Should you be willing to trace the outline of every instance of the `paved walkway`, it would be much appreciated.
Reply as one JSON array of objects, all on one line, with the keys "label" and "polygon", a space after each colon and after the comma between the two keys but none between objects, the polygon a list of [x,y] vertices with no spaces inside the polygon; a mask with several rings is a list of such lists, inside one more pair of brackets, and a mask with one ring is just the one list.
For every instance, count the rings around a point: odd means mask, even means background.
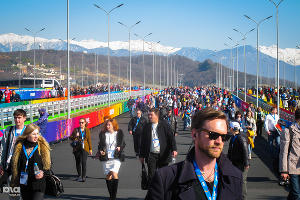
[{"label": "paved walkway", "polygon": [[[65,193],[57,199],[65,200],[81,200],[96,199],[100,200],[107,199],[108,194],[101,164],[99,161],[88,158],[87,176],[87,181],[84,183],[75,182],[76,173],[75,162],[71,147],[68,141],[64,141],[64,142],[53,145],[51,153],[54,165],[54,172],[62,179],[65,190]],[[277,179],[271,171],[271,161],[266,150],[266,141],[262,138],[256,140],[256,147],[252,156],[251,165],[248,175],[248,199],[254,200],[261,199],[286,199],[287,191],[277,183]],[[133,200],[144,199],[146,192],[140,189],[140,178],[141,166],[133,150],[133,143],[132,136],[129,135],[127,131],[127,127],[129,120],[129,114],[123,114],[117,118],[121,129],[124,131],[125,135],[126,147],[125,151],[126,155],[126,161],[122,164],[119,175],[120,180],[119,184],[118,197],[119,200],[129,199]],[[191,142],[190,132],[179,131],[179,135],[176,138],[179,156],[178,155],[177,161],[181,161],[185,158],[186,154],[189,149]],[[92,136],[93,152],[96,153],[98,141],[98,134],[101,127],[95,127],[92,131]],[[0,199],[3,200],[8,199],[7,195],[0,194]],[[224,152],[227,153],[228,143],[225,146]],[[179,130],[182,130],[182,123],[181,121]],[[47,197],[44,199],[56,199]]]}]

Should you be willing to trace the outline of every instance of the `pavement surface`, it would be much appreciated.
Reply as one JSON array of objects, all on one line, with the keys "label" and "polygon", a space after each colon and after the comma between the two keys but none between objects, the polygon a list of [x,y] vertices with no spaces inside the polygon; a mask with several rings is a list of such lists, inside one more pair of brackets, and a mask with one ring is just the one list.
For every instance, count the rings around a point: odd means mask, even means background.
[{"label": "pavement surface", "polygon": [[[45,197],[46,200],[54,199],[67,200],[82,200],[95,199],[99,200],[108,199],[108,192],[106,186],[102,165],[99,161],[88,158],[87,165],[87,179],[85,183],[78,182],[74,181],[76,175],[75,160],[68,140],[55,144],[51,146],[52,150],[51,154],[53,162],[53,170],[56,175],[62,179],[65,191],[63,195],[57,198]],[[248,199],[253,200],[273,199],[280,200],[286,199],[288,193],[286,188],[278,185],[278,180],[272,171],[272,161],[267,150],[266,139],[264,137],[255,139],[255,148],[252,154],[251,166],[248,173]],[[146,191],[140,189],[140,181],[141,165],[135,155],[133,148],[133,140],[132,136],[128,134],[127,126],[130,119],[128,112],[116,118],[119,124],[120,128],[124,131],[126,144],[127,144],[125,149],[126,159],[122,164],[119,173],[119,180],[118,199],[123,200],[128,199],[132,200],[145,199]],[[179,135],[176,137],[178,152],[177,162],[184,160],[192,142],[190,134],[190,131],[182,131],[183,124],[181,120],[179,123]],[[98,140],[101,125],[92,129],[92,135],[93,155],[97,150]],[[7,194],[0,194],[0,199],[3,200],[9,199]],[[226,143],[224,149],[224,153],[227,153],[228,143]]]}]

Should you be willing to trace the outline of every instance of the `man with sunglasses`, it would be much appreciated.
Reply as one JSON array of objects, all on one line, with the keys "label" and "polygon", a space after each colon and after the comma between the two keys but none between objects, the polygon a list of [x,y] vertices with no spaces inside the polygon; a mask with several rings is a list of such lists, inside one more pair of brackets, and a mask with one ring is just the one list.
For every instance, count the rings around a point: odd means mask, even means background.
[{"label": "man with sunglasses", "polygon": [[212,108],[205,108],[194,115],[192,121],[192,138],[195,144],[186,157],[185,161],[157,170],[153,178],[147,194],[146,199],[151,200],[169,200],[174,199],[201,200],[212,199],[210,200],[223,199],[238,200],[242,199],[242,173],[240,170],[233,166],[229,159],[222,153],[224,142],[228,140],[230,137],[227,133],[228,128],[226,115],[223,113]]}]

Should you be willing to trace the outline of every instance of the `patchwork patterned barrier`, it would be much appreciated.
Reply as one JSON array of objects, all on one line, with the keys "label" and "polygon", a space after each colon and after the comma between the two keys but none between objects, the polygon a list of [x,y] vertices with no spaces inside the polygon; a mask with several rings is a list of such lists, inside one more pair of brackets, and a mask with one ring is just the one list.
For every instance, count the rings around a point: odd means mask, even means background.
[{"label": "patchwork patterned barrier", "polygon": [[[48,98],[52,95],[50,95],[51,90],[49,89],[37,89],[39,90],[31,89],[9,89],[12,90],[10,91],[15,90],[17,94],[19,94],[22,101],[25,101],[39,99]],[[5,90],[2,89],[3,93]]]},{"label": "patchwork patterned barrier", "polygon": [[[129,111],[127,107],[127,101],[121,103],[119,103],[103,109],[90,113],[67,120],[63,120],[50,122],[47,125],[46,133],[42,136],[44,136],[48,142],[54,142],[63,139],[68,138],[71,134],[74,128],[78,127],[80,118],[86,118],[88,123],[88,128],[91,128],[97,126],[102,123],[103,123],[106,116],[110,116],[112,118],[117,116],[128,111]],[[1,141],[4,131],[4,130],[0,130],[0,139]]]}]

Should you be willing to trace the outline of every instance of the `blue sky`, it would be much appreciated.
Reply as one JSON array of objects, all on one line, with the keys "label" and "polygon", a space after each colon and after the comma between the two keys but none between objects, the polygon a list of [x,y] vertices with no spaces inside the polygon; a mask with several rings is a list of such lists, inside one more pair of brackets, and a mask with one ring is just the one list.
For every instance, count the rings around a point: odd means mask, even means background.
[{"label": "blue sky", "polygon": [[[242,37],[231,29],[236,28],[243,32],[245,32],[255,27],[254,23],[242,16],[246,14],[254,19],[259,20],[271,15],[274,17],[263,23],[260,28],[260,45],[271,45],[276,43],[276,14],[274,5],[267,0],[149,0],[70,0],[70,37],[76,37],[76,40],[89,39],[95,39],[101,41],[107,41],[107,17],[102,11],[92,6],[95,3],[108,10],[124,2],[124,6],[113,11],[111,15],[111,41],[120,40],[125,41],[128,37],[128,33],[125,28],[116,22],[120,21],[125,24],[130,25],[135,23],[140,20],[143,21],[135,27],[133,32],[142,35],[153,33],[149,40],[156,41],[160,40],[163,45],[168,45],[178,47],[196,47],[208,49],[225,49],[224,42],[230,43],[226,36],[230,36],[239,41]],[[57,38],[66,39],[66,0],[7,0],[0,3],[1,12],[0,13],[0,34],[5,33],[28,34],[23,27],[27,27],[33,30],[38,30],[43,27],[47,29],[38,35],[47,39]],[[284,0],[280,7],[279,13],[280,41],[280,48],[293,48],[300,43],[300,0]],[[256,45],[256,32],[252,32],[248,38],[247,43],[254,46]],[[280,0],[274,0],[276,3]]]}]

